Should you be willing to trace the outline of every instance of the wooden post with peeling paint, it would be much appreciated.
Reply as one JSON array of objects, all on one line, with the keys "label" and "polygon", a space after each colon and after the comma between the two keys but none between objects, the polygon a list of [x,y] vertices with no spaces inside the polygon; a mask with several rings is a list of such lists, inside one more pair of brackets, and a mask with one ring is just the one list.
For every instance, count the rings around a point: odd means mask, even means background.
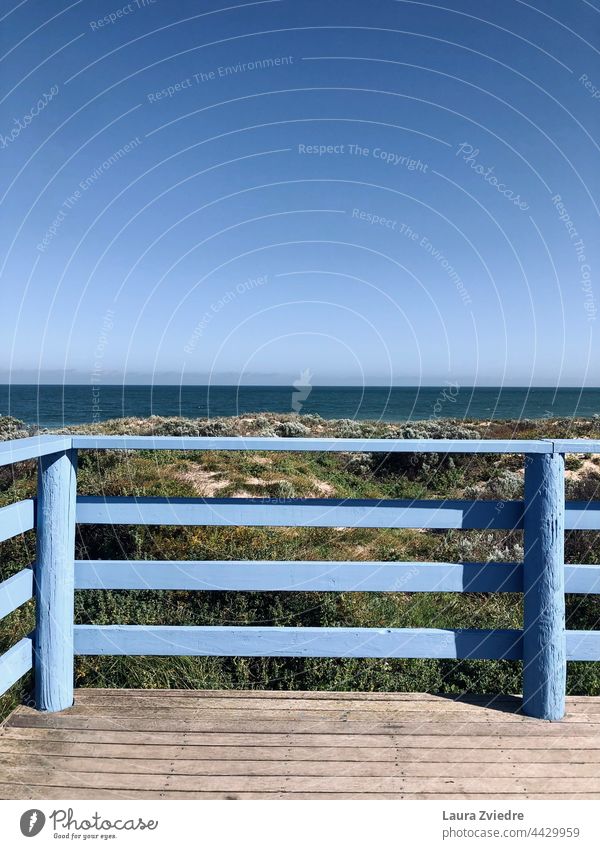
[{"label": "wooden post with peeling paint", "polygon": [[566,649],[564,585],[564,524],[565,506],[564,483],[564,456],[556,453],[539,453],[527,455],[525,470],[524,561],[523,579],[524,605],[523,661],[523,710],[529,716],[549,720],[559,720],[564,716],[566,684]]},{"label": "wooden post with peeling paint", "polygon": [[35,570],[36,628],[34,646],[34,664],[35,698],[37,709],[44,711],[60,711],[73,705],[73,677],[74,561],[77,452],[73,449],[39,458],[38,472],[37,523],[37,550]]}]

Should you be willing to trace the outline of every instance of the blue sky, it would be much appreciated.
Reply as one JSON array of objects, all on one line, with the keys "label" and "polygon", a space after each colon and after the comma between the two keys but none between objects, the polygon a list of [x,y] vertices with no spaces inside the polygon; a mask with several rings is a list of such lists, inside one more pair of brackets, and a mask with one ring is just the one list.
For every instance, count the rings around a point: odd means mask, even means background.
[{"label": "blue sky", "polygon": [[339,2],[276,0],[272,2],[40,2],[2,3],[0,155],[2,161],[1,291],[3,330],[0,342],[3,381],[289,383],[308,371],[314,384],[419,384],[598,385],[599,239],[600,13],[584,0],[419,3],[390,0]]}]

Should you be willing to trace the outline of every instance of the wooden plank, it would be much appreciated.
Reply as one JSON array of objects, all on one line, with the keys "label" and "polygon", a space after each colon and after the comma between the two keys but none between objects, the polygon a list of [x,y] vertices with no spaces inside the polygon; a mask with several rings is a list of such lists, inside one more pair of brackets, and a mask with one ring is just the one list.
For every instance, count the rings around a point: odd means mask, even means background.
[{"label": "wooden plank", "polygon": [[596,696],[578,696],[574,697],[567,697],[567,710],[573,712],[584,711],[591,714],[595,714],[600,713],[600,698]]},{"label": "wooden plank", "polygon": [[131,774],[166,776],[243,776],[376,777],[391,777],[484,778],[488,777],[499,778],[599,778],[598,763],[523,763],[469,762],[462,764],[454,762],[412,760],[373,761],[321,759],[317,750],[313,750],[313,760],[284,759],[278,760],[253,760],[249,758],[221,759],[186,759],[179,757],[163,759],[147,758],[104,758],[100,754],[83,759],[75,755],[48,756],[37,754],[28,756],[26,762],[22,755],[1,754],[0,772],[33,769],[46,769],[67,773],[76,781],[78,774],[95,773],[106,775]]},{"label": "wooden plank", "polygon": [[[586,800],[599,798],[597,793],[518,793],[493,793],[489,794],[482,792],[472,794],[456,793],[408,793],[402,794],[380,793],[342,793],[328,792],[324,793],[256,792],[246,792],[154,791],[121,790],[113,791],[109,788],[96,789],[69,788],[68,799],[83,800],[112,799],[116,800],[139,799],[149,800],[156,799],[213,800],[346,800],[397,800],[401,799],[443,801],[456,799],[465,800],[499,799],[509,801],[513,798],[524,799],[571,800]],[[0,785],[0,797],[7,799],[56,799],[61,800],[65,798],[64,788],[39,785]]]},{"label": "wooden plank", "polygon": [[389,732],[358,734],[347,729],[345,733],[316,733],[314,729],[310,731],[299,731],[296,724],[294,732],[239,730],[226,732],[217,728],[211,731],[135,731],[115,726],[106,731],[87,728],[27,727],[13,725],[2,728],[3,740],[43,740],[60,743],[119,744],[185,746],[209,745],[214,746],[238,746],[283,747],[292,745],[301,747],[376,748],[420,749],[427,748],[495,750],[505,749],[581,750],[588,753],[592,748],[600,751],[600,739],[593,734],[578,736],[562,734],[514,735],[512,727],[498,730],[497,734],[461,736],[453,736],[449,728],[446,733],[421,734]]},{"label": "wooden plank", "polygon": [[0,656],[0,696],[5,692],[24,675],[32,669],[33,659],[32,640],[28,637],[22,639],[7,651]]},{"label": "wooden plank", "polygon": [[[228,689],[206,689],[126,688],[79,687],[75,691],[77,698],[100,698],[109,697],[117,699],[135,696],[142,698],[209,698],[237,698],[262,699],[266,697],[283,699],[300,698],[307,700],[336,699],[350,700],[417,701],[466,701],[476,703],[485,702],[491,699],[515,701],[520,697],[514,694],[482,694],[468,693],[454,694],[407,692],[402,691],[332,690],[309,691],[298,689],[285,690],[232,688]],[[587,701],[600,704],[600,697],[573,696],[567,698],[571,701]]]},{"label": "wooden plank", "polygon": [[524,610],[522,651],[523,663],[523,711],[530,716],[546,720],[561,720],[565,710],[567,660],[566,655],[565,624],[564,554],[565,507],[564,456],[560,454],[528,455],[525,470],[524,560],[523,575]]},{"label": "wooden plank", "polygon": [[8,465],[30,459],[36,458],[59,451],[66,450],[71,447],[71,436],[40,435],[25,438],[0,442],[0,466]]},{"label": "wooden plank", "polygon": [[523,503],[519,501],[504,501],[502,511],[496,509],[496,501],[448,500],[427,501],[384,499],[291,499],[285,500],[269,498],[185,498],[80,496],[77,500],[77,522],[84,524],[101,524],[284,527],[326,527],[468,529],[519,529],[523,523]]},{"label": "wooden plank", "polygon": [[[373,710],[345,707],[336,710],[329,708],[321,710],[300,708],[278,709],[275,703],[262,709],[246,707],[241,703],[236,703],[226,712],[218,705],[210,706],[205,702],[203,706],[180,707],[175,705],[171,708],[161,705],[142,707],[131,704],[123,705],[122,709],[98,710],[98,706],[76,706],[70,711],[70,715],[88,716],[96,715],[111,716],[136,716],[141,718],[152,715],[159,717],[173,711],[182,717],[196,717],[201,718],[214,716],[214,711],[219,710],[219,716],[236,718],[244,716],[249,719],[257,718],[274,719],[292,718],[296,720],[307,720],[314,721],[328,719],[333,721],[354,720],[377,722],[383,721],[386,717],[394,721],[445,720],[493,723],[499,718],[507,722],[527,723],[530,718],[521,712],[507,711],[493,706],[479,710],[467,710],[445,711],[439,708],[406,711],[405,709]],[[566,715],[564,719],[565,724],[597,723],[600,719],[600,715],[596,712],[591,711],[586,714],[582,713],[571,713]]]},{"label": "wooden plank", "polygon": [[[388,713],[395,715],[421,716],[425,713],[439,716],[450,715],[467,716],[472,719],[479,716],[489,719],[496,716],[496,711],[501,711],[503,716],[521,720],[526,718],[511,707],[504,708],[493,704],[477,706],[451,702],[447,705],[432,703],[419,704],[408,702],[400,703],[343,701],[335,700],[329,702],[294,700],[284,702],[276,699],[258,703],[247,700],[220,699],[214,700],[180,700],[170,704],[163,700],[120,700],[118,705],[111,706],[100,702],[76,702],[73,708],[69,709],[70,714],[88,714],[119,715],[123,712],[145,713],[175,711],[184,715],[192,712],[196,714],[209,711],[222,710],[244,711],[248,716],[263,711],[282,713],[302,711],[308,715],[325,715],[334,713],[346,715],[364,713],[380,717]],[[587,721],[588,717],[598,716],[597,712],[590,711],[586,713],[576,713],[567,716],[566,721],[580,719]]]},{"label": "wooden plank", "polygon": [[600,453],[600,440],[590,439],[564,439],[553,441],[553,451],[561,453]]},{"label": "wooden plank", "polygon": [[[244,711],[248,716],[266,711],[280,714],[303,712],[310,716],[335,714],[350,715],[365,713],[375,716],[394,715],[419,716],[432,714],[439,717],[447,715],[467,716],[472,719],[478,717],[488,720],[495,718],[501,713],[502,717],[528,721],[513,704],[502,705],[470,704],[451,700],[436,702],[404,702],[321,700],[288,699],[284,700],[266,698],[262,700],[226,699],[179,699],[175,696],[173,700],[157,699],[123,698],[115,702],[76,699],[73,707],[69,709],[69,715],[81,714],[120,715],[125,711],[143,714],[154,712],[159,715],[172,710],[183,715],[219,711],[220,716],[224,711]],[[581,719],[587,721],[587,716],[598,716],[599,713],[578,711],[568,714],[573,721]]]},{"label": "wooden plank", "polygon": [[[75,589],[138,589],[258,591],[461,592],[522,592],[522,563],[457,563],[415,562],[392,563],[381,561],[356,562],[352,561],[170,561],[76,560],[75,565]],[[596,567],[598,584],[600,589],[600,567]]]},{"label": "wooden plank", "polygon": [[[344,708],[350,710],[356,708],[375,710],[395,709],[418,710],[454,710],[461,709],[483,711],[487,713],[491,710],[515,712],[521,710],[521,697],[512,695],[500,694],[477,695],[427,694],[400,692],[340,691],[264,690],[211,690],[111,689],[79,688],[76,692],[75,703],[94,705],[100,708],[106,705],[135,704],[163,704],[172,700],[174,705],[190,705],[202,707],[205,702],[222,706],[248,705],[249,709],[255,709],[266,700],[276,708],[276,703],[287,704],[291,702],[306,709]],[[567,707],[567,716],[578,713],[587,714],[600,714],[600,696],[569,696],[566,701]]]},{"label": "wooden plank", "polygon": [[[281,720],[318,722],[323,721],[358,721],[374,723],[398,721],[406,722],[461,721],[484,723],[492,727],[499,717],[497,712],[490,708],[453,710],[437,708],[429,710],[425,708],[412,710],[387,708],[383,710],[349,709],[342,706],[338,709],[329,708],[321,710],[298,707],[277,707],[277,703],[254,708],[238,703],[230,707],[204,702],[203,706],[155,705],[141,706],[134,704],[123,704],[118,708],[109,709],[76,705],[68,711],[68,716],[82,716],[86,717],[101,716],[108,718],[150,718],[171,717],[175,714],[182,719],[193,719],[210,721],[218,710],[219,720],[276,721]],[[574,714],[565,720],[567,724],[580,724],[600,721],[600,714]],[[530,722],[530,717],[511,711],[499,713],[502,721],[526,724]]]},{"label": "wooden plank", "polygon": [[596,661],[600,660],[600,631],[568,630],[566,634],[567,660],[583,660]]},{"label": "wooden plank", "polygon": [[420,452],[453,453],[548,453],[552,451],[552,442],[545,440],[498,440],[408,439],[404,440],[351,438],[347,439],[319,438],[227,437],[171,437],[141,436],[91,436],[75,434],[72,438],[72,448],[91,449],[198,450],[324,452],[341,452],[406,453]]},{"label": "wooden plank", "polygon": [[73,449],[65,452],[41,457],[38,466],[38,481],[35,585],[36,601],[36,626],[34,635],[35,699],[38,709],[44,711],[61,710],[73,704],[73,623],[74,589],[73,562],[75,542],[75,515],[77,454]]},{"label": "wooden plank", "polygon": [[[503,718],[521,713],[521,699],[515,696],[495,695],[462,697],[407,693],[364,693],[281,691],[218,691],[110,690],[80,689],[76,691],[74,710],[104,713],[138,710],[175,709],[179,712],[230,709],[243,709],[248,713],[261,710],[298,710],[323,712],[330,711],[366,711],[378,714],[388,711],[394,713],[433,713],[440,716],[446,713],[467,713],[471,716],[480,715],[488,719],[501,714]],[[565,721],[588,721],[600,714],[600,697],[568,697]]]},{"label": "wooden plank", "polygon": [[[193,790],[231,792],[257,791],[268,792],[386,792],[391,793],[446,792],[476,793],[481,787],[481,779],[464,777],[444,778],[429,776],[402,777],[292,776],[224,776],[214,775],[192,776],[175,774],[165,775],[113,773],[109,776],[101,773],[74,773],[45,768],[25,767],[21,769],[8,767],[3,770],[3,781],[25,784],[47,784],[54,787],[109,788],[113,790]],[[533,792],[591,792],[600,793],[600,776],[559,778],[539,777],[486,777],[485,788],[488,793]]]},{"label": "wooden plank", "polygon": [[[395,708],[420,709],[421,705],[428,710],[438,707],[456,709],[463,706],[480,710],[518,711],[521,707],[521,700],[519,696],[504,694],[480,694],[448,695],[401,692],[341,691],[265,690],[244,690],[240,689],[222,690],[189,690],[145,689],[79,688],[76,692],[75,703],[101,706],[110,703],[117,705],[127,701],[159,703],[173,699],[178,703],[200,704],[218,699],[222,703],[229,702],[246,703],[252,709],[252,702],[262,703],[265,698],[274,703],[301,699],[304,709],[309,709],[312,705],[318,710],[324,701],[328,705],[340,704],[349,709],[355,704],[373,709],[384,708],[389,704]],[[568,696],[566,701],[567,709],[567,722],[571,713],[600,714],[600,696]]]},{"label": "wooden plank", "polygon": [[25,568],[0,584],[0,618],[4,617],[32,598],[33,592],[33,572],[31,568]]},{"label": "wooden plank", "polygon": [[337,657],[517,659],[521,657],[521,632],[509,630],[477,630],[333,628],[234,626],[146,626],[116,625],[112,626],[76,625],[74,629],[74,648],[77,655],[231,656]]},{"label": "wooden plank", "polygon": [[500,736],[528,738],[541,737],[567,740],[571,737],[590,737],[600,739],[600,723],[549,724],[530,720],[523,723],[498,719],[488,722],[472,722],[468,717],[457,721],[441,720],[437,718],[415,722],[385,718],[376,722],[353,720],[337,721],[317,718],[300,723],[292,720],[262,720],[254,717],[246,721],[221,719],[217,713],[212,720],[161,717],[111,716],[77,716],[66,712],[41,715],[35,711],[13,713],[7,721],[6,727],[83,730],[113,730],[119,732],[137,731],[142,732],[151,731],[190,734],[228,734],[261,733],[269,735],[286,734],[297,736],[304,734],[341,735],[371,735],[459,737],[463,736],[493,738]]},{"label": "wooden plank", "polygon": [[4,541],[34,528],[35,524],[35,512],[33,499],[26,499],[10,505],[0,508],[0,542]]},{"label": "wooden plank", "polygon": [[547,764],[592,765],[597,776],[600,771],[600,748],[573,749],[567,748],[527,748],[527,741],[522,742],[519,748],[446,748],[443,744],[428,748],[406,748],[403,744],[384,747],[338,747],[287,745],[288,746],[187,744],[181,745],[148,745],[124,742],[119,743],[78,742],[49,740],[42,737],[34,740],[15,738],[0,734],[0,759],[15,756],[26,759],[37,757],[46,758],[64,757],[112,760],[125,759],[139,763],[152,760],[179,763],[193,761],[257,761],[266,762],[327,761],[389,764],[398,763],[409,765],[413,763],[456,764],[479,764],[490,766],[497,764]]},{"label": "wooden plank", "polygon": [[[197,699],[174,696],[172,701],[163,698],[141,697],[135,695],[123,697],[111,702],[107,696],[94,699],[81,699],[78,695],[70,712],[77,711],[81,713],[119,713],[123,710],[152,711],[170,710],[180,712],[216,710],[244,710],[248,713],[265,710],[301,710],[309,712],[323,713],[331,711],[350,713],[362,711],[381,715],[385,713],[434,713],[440,716],[447,713],[489,716],[500,710],[505,717],[520,713],[521,701],[502,702],[491,699],[487,702],[472,704],[452,699],[441,699],[437,702],[431,701],[418,702],[405,700],[387,701],[368,699],[363,700],[351,699],[309,699],[295,698],[292,693],[289,699],[271,698],[267,690],[264,699],[222,698],[218,696],[213,699],[201,698]],[[598,715],[598,711],[587,710],[582,705],[582,709],[568,710],[566,720]]]},{"label": "wooden plank", "polygon": [[[509,712],[498,714],[490,709],[445,711],[438,709],[396,710],[392,708],[374,711],[367,709],[305,709],[301,707],[283,707],[278,703],[253,708],[239,703],[226,707],[205,702],[200,707],[192,705],[186,708],[175,705],[149,706],[144,708],[134,704],[123,704],[111,709],[77,705],[63,712],[63,716],[96,717],[118,720],[122,718],[139,719],[179,718],[186,721],[214,719],[217,710],[219,720],[275,721],[322,722],[360,721],[374,723],[403,721],[401,722],[458,721],[478,722],[493,725],[500,717],[503,722],[530,724],[530,718],[519,713]],[[571,724],[587,723],[600,720],[599,714],[578,714],[570,720]],[[21,709],[17,712],[23,716],[37,716],[37,710]]]},{"label": "wooden plank", "polygon": [[[129,697],[150,698],[172,698],[175,693],[177,698],[201,699],[223,698],[248,699],[278,698],[284,700],[292,698],[315,701],[337,699],[348,700],[403,701],[459,702],[463,701],[475,704],[486,704],[491,700],[498,702],[505,701],[514,704],[521,698],[508,694],[472,694],[448,695],[406,692],[348,691],[325,690],[317,691],[291,690],[233,689],[224,690],[220,689],[199,690],[195,689],[144,689],[88,688],[80,687],[75,691],[77,699],[92,699],[108,697],[116,699]],[[594,704],[600,704],[600,697],[577,696],[568,698],[578,702],[587,700]]]},{"label": "wooden plank", "polygon": [[565,509],[565,530],[600,530],[600,501],[592,501],[588,502],[582,501],[577,502],[571,501],[567,501]]},{"label": "wooden plank", "polygon": [[580,593],[585,594],[600,593],[600,565],[574,564],[565,564],[564,568],[565,592],[575,594]]}]

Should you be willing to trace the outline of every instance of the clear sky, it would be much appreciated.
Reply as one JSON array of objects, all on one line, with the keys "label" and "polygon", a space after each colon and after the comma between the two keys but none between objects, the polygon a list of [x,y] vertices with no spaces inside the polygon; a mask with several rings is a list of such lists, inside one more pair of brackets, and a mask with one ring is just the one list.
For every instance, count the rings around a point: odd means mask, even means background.
[{"label": "clear sky", "polygon": [[599,385],[600,241],[598,237],[600,197],[600,12],[587,0],[442,0],[435,4],[399,0],[268,0],[264,2],[59,2],[55,0],[8,0],[2,3],[0,157],[2,162],[1,295],[2,381],[290,383],[309,371],[314,384],[418,384]]}]

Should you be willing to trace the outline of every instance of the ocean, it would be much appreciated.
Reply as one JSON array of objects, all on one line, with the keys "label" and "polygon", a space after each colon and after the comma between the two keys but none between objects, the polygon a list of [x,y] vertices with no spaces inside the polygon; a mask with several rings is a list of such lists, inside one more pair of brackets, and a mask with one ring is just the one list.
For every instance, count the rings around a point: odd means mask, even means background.
[{"label": "ocean", "polygon": [[30,424],[48,428],[95,422],[113,418],[158,416],[211,417],[230,416],[264,412],[279,413],[316,413],[327,419],[369,419],[387,421],[412,421],[443,418],[487,420],[570,417],[590,417],[600,414],[600,389],[492,387],[474,388],[448,383],[439,387],[425,387],[255,386],[204,386],[132,385],[128,386],[52,385],[0,385],[0,415],[11,415]]}]

